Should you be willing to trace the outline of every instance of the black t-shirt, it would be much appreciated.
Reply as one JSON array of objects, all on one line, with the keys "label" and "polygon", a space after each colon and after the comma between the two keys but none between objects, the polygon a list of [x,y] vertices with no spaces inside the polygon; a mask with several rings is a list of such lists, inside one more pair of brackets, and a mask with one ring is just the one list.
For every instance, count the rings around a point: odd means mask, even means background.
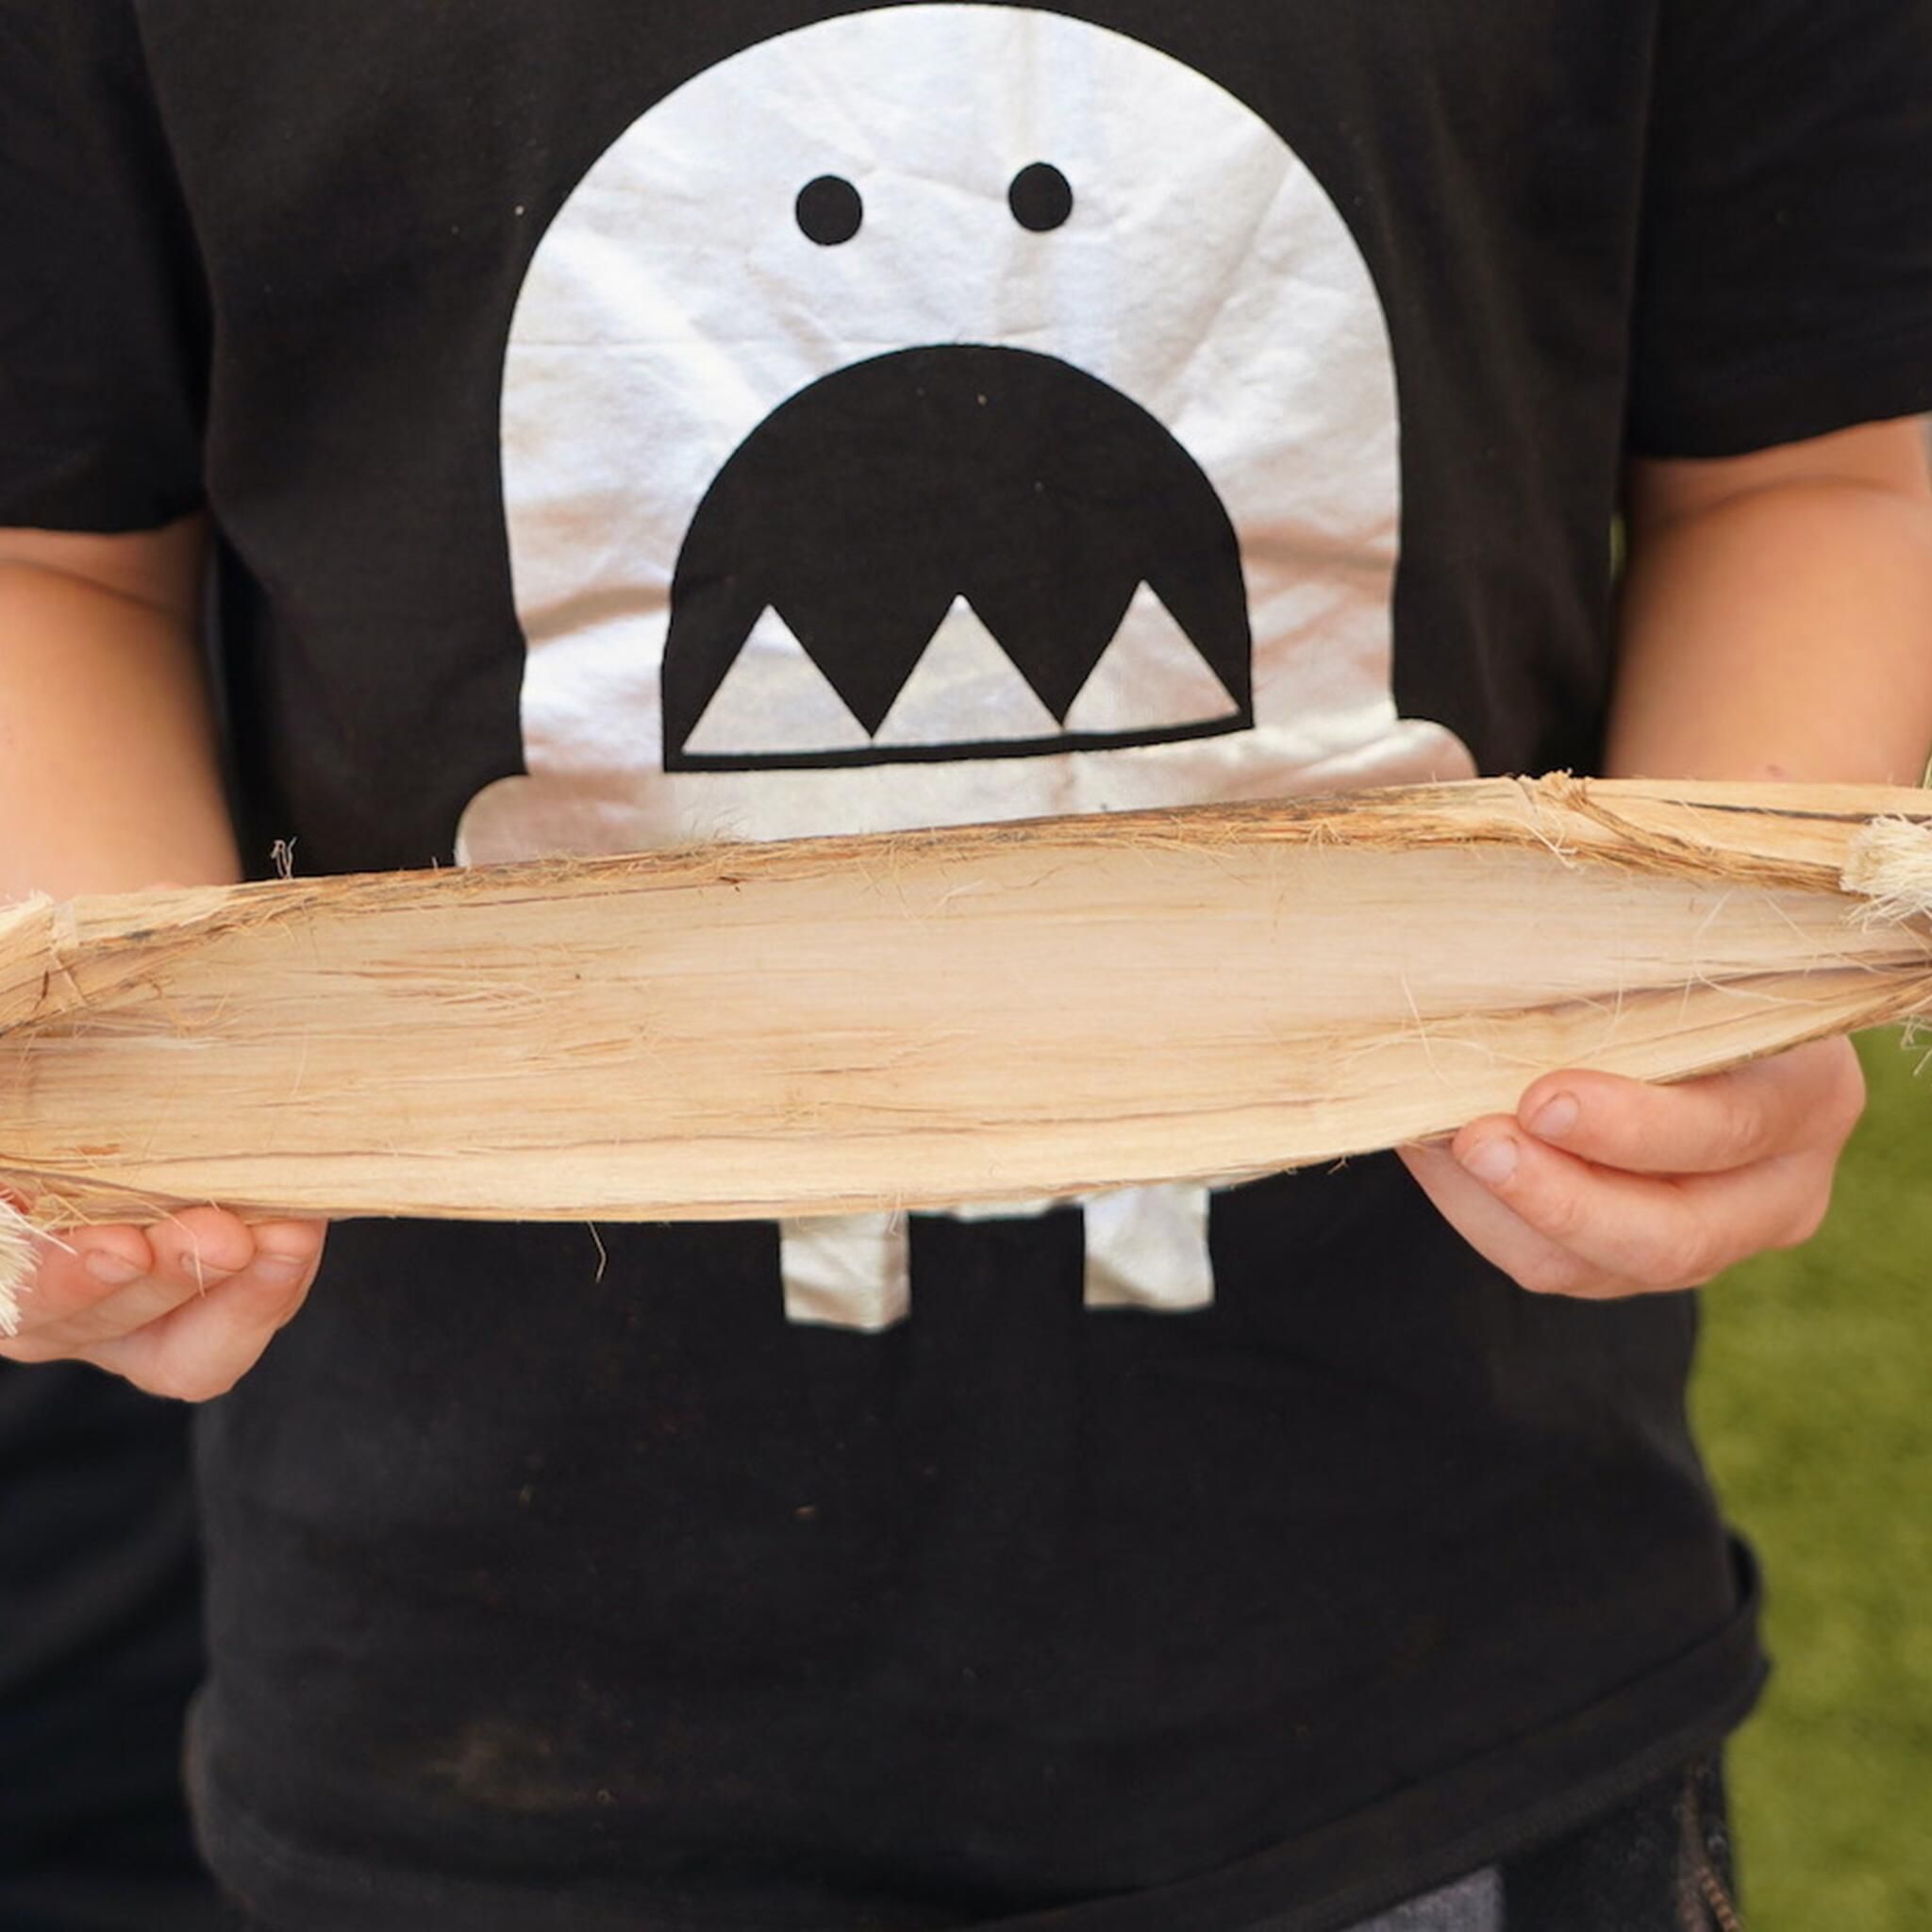
[{"label": "black t-shirt", "polygon": [[[217,526],[239,814],[251,858],[288,838],[307,872],[1084,809],[1592,761],[1607,688],[1608,531],[1626,457],[1729,454],[1932,406],[1932,16],[1927,0],[1511,0],[969,6],[347,4],[0,0],[0,522],[117,530],[209,506]],[[1681,1412],[1695,1312],[1687,1296],[1599,1307],[1523,1295],[1471,1255],[1386,1158],[1214,1193],[1174,1189],[967,1220],[605,1229],[342,1225],[310,1305],[204,1432],[214,1666],[194,1729],[195,1796],[217,1869],[277,1927],[512,1928],[1333,1927],[1557,1827],[1723,1735],[1759,1683],[1749,1576],[1724,1537]]]}]

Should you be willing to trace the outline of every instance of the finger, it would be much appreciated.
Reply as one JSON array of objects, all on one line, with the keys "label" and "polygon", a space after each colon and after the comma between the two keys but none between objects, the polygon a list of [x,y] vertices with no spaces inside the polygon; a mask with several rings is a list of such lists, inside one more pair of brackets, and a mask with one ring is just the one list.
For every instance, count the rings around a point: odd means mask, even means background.
[{"label": "finger", "polygon": [[1656,1175],[1722,1173],[1815,1147],[1836,1150],[1849,1134],[1863,1107],[1863,1078],[1848,1041],[1822,1041],[1731,1071],[1663,1087],[1583,1070],[1545,1075],[1524,1091],[1516,1118],[1536,1138],[1601,1167]]},{"label": "finger", "polygon": [[[29,1239],[29,1278],[14,1291],[31,1299],[28,1316],[56,1321],[72,1306],[90,1304],[106,1292],[144,1276],[153,1263],[153,1253],[142,1232],[132,1226],[85,1226],[61,1233],[47,1233],[28,1223],[23,1229]],[[25,1216],[30,1205],[8,1192],[0,1192],[0,1210]]]},{"label": "finger", "polygon": [[42,1272],[56,1296],[29,1339],[44,1352],[89,1354],[99,1343],[138,1331],[232,1274],[255,1257],[255,1235],[234,1216],[209,1207],[186,1210],[149,1230],[145,1242],[152,1259],[146,1272],[128,1280],[118,1253],[109,1260],[92,1254],[50,1257]]},{"label": "finger", "polygon": [[20,1333],[5,1349],[17,1361],[43,1361],[76,1355],[97,1341],[127,1332],[164,1311],[193,1290],[178,1282],[154,1276],[152,1253],[142,1234],[130,1226],[84,1229],[70,1236],[46,1236],[37,1241],[36,1273],[22,1293]]},{"label": "finger", "polygon": [[201,1292],[242,1269],[255,1257],[256,1235],[237,1216],[210,1206],[181,1210],[149,1229],[148,1240],[156,1257],[156,1274],[177,1280]]},{"label": "finger", "polygon": [[113,1287],[125,1285],[151,1272],[155,1263],[152,1247],[142,1231],[132,1225],[117,1224],[75,1230],[59,1238],[56,1252],[75,1261],[96,1281]]},{"label": "finger", "polygon": [[92,1241],[70,1249],[52,1248],[42,1258],[25,1304],[21,1341],[38,1360],[82,1353],[94,1344],[139,1328],[198,1291],[195,1285],[172,1274],[156,1273],[152,1260],[142,1266],[131,1241],[108,1243]]},{"label": "finger", "polygon": [[1520,1286],[1542,1293],[1586,1295],[1615,1292],[1616,1284],[1538,1232],[1461,1167],[1444,1144],[1408,1145],[1397,1150],[1409,1172],[1441,1214],[1474,1251]]},{"label": "finger", "polygon": [[189,1401],[208,1400],[226,1392],[258,1362],[275,1334],[299,1310],[314,1280],[320,1257],[320,1240],[314,1239],[308,1259],[292,1279],[267,1265],[272,1260],[296,1258],[285,1250],[266,1249],[259,1261],[187,1298],[167,1314],[139,1329],[91,1350],[87,1358],[156,1395]]},{"label": "finger", "polygon": [[[230,1276],[225,1265],[239,1253],[229,1217],[199,1209],[159,1237],[162,1257],[140,1230],[122,1225],[78,1230],[71,1236],[42,1237],[38,1243],[40,1257],[21,1336],[5,1344],[5,1353],[23,1363],[78,1357],[98,1361],[107,1345],[144,1328]],[[319,1260],[327,1224],[319,1222],[284,1222],[242,1229],[252,1253],[246,1264],[270,1300],[287,1288],[307,1291]]]},{"label": "finger", "polygon": [[147,1274],[153,1265],[151,1249],[138,1229],[120,1225],[37,1235],[34,1241],[34,1272],[22,1307],[30,1329],[63,1321],[75,1312],[90,1308]]},{"label": "finger", "polygon": [[[163,1248],[146,1274],[102,1300],[75,1313],[41,1341],[87,1346],[131,1333],[167,1314],[190,1298],[242,1272],[226,1266],[241,1250],[233,1241],[232,1217],[224,1215],[218,1227],[209,1218],[213,1210],[201,1210],[157,1243]],[[312,1272],[320,1254],[326,1224],[291,1222],[241,1226],[249,1250],[244,1265],[268,1288],[291,1287]],[[124,1273],[117,1255],[109,1280],[121,1281]],[[90,1259],[86,1265],[97,1274],[102,1266]]]},{"label": "finger", "polygon": [[1717,1174],[1671,1177],[1638,1174],[1591,1165],[1524,1134],[1512,1120],[1475,1122],[1457,1136],[1452,1151],[1466,1171],[1530,1228],[1594,1273],[1639,1289],[1674,1289],[1698,1284],[1750,1255],[1808,1238],[1828,1202],[1832,1161],[1826,1154],[1805,1154]]},{"label": "finger", "polygon": [[322,1253],[329,1224],[320,1221],[289,1221],[258,1224],[251,1230],[257,1252],[251,1264],[265,1279],[293,1281],[315,1267]]}]

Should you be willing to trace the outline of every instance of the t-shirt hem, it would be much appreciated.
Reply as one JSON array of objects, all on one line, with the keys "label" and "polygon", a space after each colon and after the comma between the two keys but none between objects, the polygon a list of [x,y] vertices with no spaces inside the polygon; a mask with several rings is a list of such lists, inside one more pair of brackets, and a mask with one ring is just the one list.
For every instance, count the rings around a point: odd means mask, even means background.
[{"label": "t-shirt hem", "polygon": [[1932,321],[1876,330],[1830,344],[1799,346],[1704,382],[1693,395],[1634,410],[1628,429],[1631,454],[1644,458],[1703,459],[1739,456],[1875,422],[1932,412]]},{"label": "t-shirt hem", "polygon": [[[207,496],[200,484],[147,482],[135,475],[108,480],[92,468],[50,461],[38,478],[12,483],[0,478],[0,526],[78,534],[119,535],[155,530],[207,507]],[[35,453],[20,452],[24,459]]]},{"label": "t-shirt hem", "polygon": [[[1668,1663],[1561,1721],[1281,1845],[1204,1875],[1143,1890],[974,1923],[1010,1932],[1170,1932],[1178,1924],[1211,1932],[1333,1932],[1538,1844],[1615,1807],[1658,1778],[1716,1750],[1757,1704],[1769,1672],[1757,1641],[1756,1566],[1739,1544],[1740,1607],[1724,1626]],[[554,1880],[540,1887],[443,1879],[322,1856],[284,1842],[213,1788],[192,1730],[189,1760],[203,1851],[223,1884],[274,1932],[332,1932],[351,1922],[362,1932],[631,1932],[645,1923],[656,1932],[847,1932],[855,1923],[907,1928],[968,1924],[923,1911],[816,1920],[806,1911],[785,1916],[691,1914],[646,1887]]]}]

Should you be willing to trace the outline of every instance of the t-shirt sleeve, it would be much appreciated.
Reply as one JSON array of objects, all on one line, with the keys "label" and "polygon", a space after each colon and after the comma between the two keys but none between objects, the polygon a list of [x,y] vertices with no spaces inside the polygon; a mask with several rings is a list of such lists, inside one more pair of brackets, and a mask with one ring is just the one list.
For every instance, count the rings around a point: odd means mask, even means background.
[{"label": "t-shirt sleeve", "polygon": [[147,78],[140,37],[128,0],[0,0],[0,525],[112,532],[154,527],[192,509],[201,498],[201,448],[208,357],[207,300],[187,217]]},{"label": "t-shirt sleeve", "polygon": [[1735,455],[1868,422],[1932,410],[1932,0],[1661,0],[1632,353],[1629,435],[1634,453],[1668,458]]}]

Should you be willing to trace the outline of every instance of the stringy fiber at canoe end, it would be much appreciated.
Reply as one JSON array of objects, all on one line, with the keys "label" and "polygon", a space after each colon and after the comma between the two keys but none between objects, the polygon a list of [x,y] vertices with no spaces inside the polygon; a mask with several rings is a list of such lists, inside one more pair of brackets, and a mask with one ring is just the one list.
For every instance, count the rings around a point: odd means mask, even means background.
[{"label": "stringy fiber at canoe end", "polygon": [[0,1336],[12,1337],[20,1331],[20,1297],[30,1279],[34,1267],[33,1225],[10,1205],[0,1200]]},{"label": "stringy fiber at canoe end", "polygon": [[1841,880],[1843,889],[1868,901],[1858,914],[1862,924],[1899,923],[1932,917],[1932,826],[1899,817],[1875,818],[1855,834],[1847,848]]}]

